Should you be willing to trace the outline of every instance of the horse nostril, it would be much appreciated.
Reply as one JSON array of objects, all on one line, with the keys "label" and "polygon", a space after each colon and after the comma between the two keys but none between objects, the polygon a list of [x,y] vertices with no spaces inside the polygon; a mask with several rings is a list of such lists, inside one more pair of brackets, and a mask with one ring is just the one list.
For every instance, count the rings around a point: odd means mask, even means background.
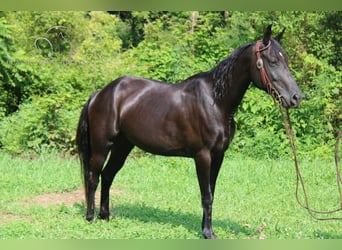
[{"label": "horse nostril", "polygon": [[297,94],[294,94],[292,97],[291,101],[291,105],[295,107],[297,107],[299,104],[301,100],[301,96]]}]

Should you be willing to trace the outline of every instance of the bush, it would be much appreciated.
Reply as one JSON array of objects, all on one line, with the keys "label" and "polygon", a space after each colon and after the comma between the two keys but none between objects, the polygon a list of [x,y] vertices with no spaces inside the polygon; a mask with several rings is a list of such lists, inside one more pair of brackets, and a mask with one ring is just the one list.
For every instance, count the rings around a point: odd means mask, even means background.
[{"label": "bush", "polygon": [[[291,114],[297,138],[299,151],[321,157],[330,156],[335,142],[336,128],[341,129],[341,67],[338,55],[340,39],[336,34],[341,24],[338,12],[273,12],[194,12],[130,12],[126,19],[103,12],[0,12],[0,148],[15,153],[30,151],[39,153],[42,148],[54,148],[71,153],[75,152],[74,138],[77,122],[81,108],[92,92],[101,88],[113,79],[123,75],[135,75],[170,82],[179,82],[198,72],[209,70],[240,45],[260,39],[265,27],[273,21],[275,33],[285,26],[287,30],[282,43],[290,58],[290,68],[305,97],[299,109],[292,110]],[[252,87],[247,93],[236,115],[237,132],[232,145],[232,151],[256,157],[280,157],[290,154],[290,149],[277,106],[268,95]],[[46,44],[37,49],[33,44],[37,37],[44,37],[51,42],[53,50]],[[51,33],[50,28],[55,26],[64,28],[56,29]]]},{"label": "bush", "polygon": [[75,98],[71,96],[67,96],[49,95],[51,96],[40,97],[36,97],[30,102],[20,105],[19,111],[3,119],[3,120],[0,124],[0,141],[2,142],[4,150],[14,153],[34,152],[39,154],[43,148],[57,149],[67,153],[74,153],[75,134],[76,126],[75,122],[77,121],[79,107],[75,107]]}]

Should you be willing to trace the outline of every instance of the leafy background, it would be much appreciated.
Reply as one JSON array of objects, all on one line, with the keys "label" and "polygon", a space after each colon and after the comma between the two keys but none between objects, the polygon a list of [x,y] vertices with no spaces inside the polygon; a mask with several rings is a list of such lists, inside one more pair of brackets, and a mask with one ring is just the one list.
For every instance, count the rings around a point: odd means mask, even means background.
[{"label": "leafy background", "polygon": [[[110,12],[59,11],[51,12],[19,11],[15,12],[0,12],[0,150],[16,155],[25,154],[38,154],[50,150],[57,150],[65,154],[75,154],[75,131],[81,108],[92,92],[102,87],[114,79],[123,75],[133,75],[171,82],[178,82],[196,73],[209,70],[240,45],[260,39],[266,26],[272,22],[275,34],[286,26],[286,31],[282,43],[290,58],[290,68],[305,97],[299,109],[291,111],[299,152],[304,156],[310,158],[322,158],[331,157],[337,129],[341,129],[341,90],[341,43],[342,13],[338,11],[323,12],[287,11],[240,12],[236,11],[204,12],[193,11],[171,12],[142,11]],[[236,114],[237,133],[229,152],[259,158],[278,158],[289,154],[290,150],[277,106],[268,95],[251,86]]]}]

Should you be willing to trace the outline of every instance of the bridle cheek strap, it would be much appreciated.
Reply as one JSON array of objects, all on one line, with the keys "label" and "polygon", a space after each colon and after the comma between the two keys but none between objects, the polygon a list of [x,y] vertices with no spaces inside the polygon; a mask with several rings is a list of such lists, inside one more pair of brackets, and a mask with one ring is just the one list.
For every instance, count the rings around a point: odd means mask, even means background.
[{"label": "bridle cheek strap", "polygon": [[255,51],[257,59],[256,63],[256,67],[259,69],[262,81],[266,86],[267,88],[267,92],[273,96],[273,94],[276,94],[277,97],[281,97],[280,96],[278,92],[275,88],[271,82],[265,69],[263,63],[260,53],[261,52],[268,49],[270,47],[271,43],[271,40],[265,47],[261,48],[260,49],[260,45],[264,43],[263,42],[262,40],[258,40],[256,43],[255,47]]}]

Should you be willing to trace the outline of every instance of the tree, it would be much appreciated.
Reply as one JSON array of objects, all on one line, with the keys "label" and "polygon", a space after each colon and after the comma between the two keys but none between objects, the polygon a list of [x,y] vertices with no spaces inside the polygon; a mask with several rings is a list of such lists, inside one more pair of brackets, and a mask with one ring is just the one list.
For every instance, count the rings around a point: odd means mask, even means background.
[{"label": "tree", "polygon": [[[77,121],[81,107],[93,91],[101,88],[112,80],[123,75],[141,76],[175,83],[199,72],[209,70],[240,45],[260,39],[266,26],[273,23],[275,33],[280,32],[286,26],[286,30],[282,43],[290,58],[290,67],[294,76],[306,97],[300,108],[291,112],[294,120],[297,137],[305,152],[316,151],[323,157],[333,148],[335,128],[341,128],[341,32],[341,12],[273,11],[250,12],[232,11],[184,11],[180,12],[154,11],[103,12],[61,11],[50,12],[38,11],[0,12],[0,145],[4,149],[15,153],[27,151],[38,152],[44,147],[57,149],[66,152],[75,152],[74,138]],[[255,88],[251,88],[239,108],[236,118],[238,129],[231,149],[257,157],[263,155],[278,157],[288,153],[288,145],[282,123],[277,108],[270,97]]]}]

